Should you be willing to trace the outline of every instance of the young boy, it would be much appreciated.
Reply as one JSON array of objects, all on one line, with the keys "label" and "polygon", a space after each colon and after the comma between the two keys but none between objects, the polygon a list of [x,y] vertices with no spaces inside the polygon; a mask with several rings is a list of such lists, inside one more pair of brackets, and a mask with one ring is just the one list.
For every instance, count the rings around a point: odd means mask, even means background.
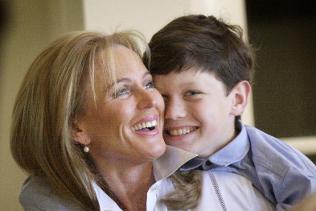
[{"label": "young boy", "polygon": [[155,34],[149,44],[151,51],[151,59],[144,59],[148,68],[154,76],[155,85],[165,99],[166,106],[165,115],[165,140],[168,144],[199,154],[199,158],[182,166],[181,171],[190,171],[196,169],[208,170],[212,169],[239,174],[249,179],[252,183],[269,201],[275,205],[277,210],[288,209],[308,194],[316,191],[316,169],[314,164],[301,153],[279,140],[253,127],[245,125],[239,120],[247,104],[248,97],[251,91],[251,71],[253,67],[253,58],[251,50],[243,41],[241,31],[239,27],[226,24],[212,16],[207,17],[202,15],[190,15],[175,19]]}]

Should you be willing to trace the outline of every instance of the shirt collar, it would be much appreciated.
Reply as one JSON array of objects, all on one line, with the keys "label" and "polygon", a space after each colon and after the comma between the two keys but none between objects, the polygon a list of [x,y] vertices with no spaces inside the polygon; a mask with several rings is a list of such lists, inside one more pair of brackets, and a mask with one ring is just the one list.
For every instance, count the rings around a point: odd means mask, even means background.
[{"label": "shirt collar", "polygon": [[198,155],[193,153],[182,150],[178,148],[167,145],[165,153],[159,158],[153,162],[154,176],[156,181],[167,177],[171,175],[176,171],[184,164],[190,160],[198,156]]},{"label": "shirt collar", "polygon": [[221,166],[228,166],[233,163],[239,162],[240,161],[245,157],[249,150],[250,146],[246,129],[244,125],[239,121],[237,122],[236,123],[236,127],[237,131],[239,129],[240,131],[238,135],[229,143],[224,147],[210,156],[208,159],[211,163]]},{"label": "shirt collar", "polygon": [[118,211],[122,211],[122,209],[117,205],[115,201],[108,196],[94,181],[92,184],[98,201],[100,210]]}]

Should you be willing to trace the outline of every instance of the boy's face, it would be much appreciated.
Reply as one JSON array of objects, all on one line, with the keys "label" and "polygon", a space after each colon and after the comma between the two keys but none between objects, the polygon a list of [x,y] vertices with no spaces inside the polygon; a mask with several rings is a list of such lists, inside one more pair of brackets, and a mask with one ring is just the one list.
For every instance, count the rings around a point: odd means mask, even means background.
[{"label": "boy's face", "polygon": [[240,91],[239,84],[227,95],[225,85],[212,74],[207,72],[202,72],[195,68],[190,69],[179,73],[173,72],[166,75],[154,75],[154,81],[155,85],[165,99],[165,115],[164,138],[167,144],[198,154],[202,157],[207,157],[225,145],[234,138],[235,134],[234,121],[236,116],[241,114],[245,107],[240,105],[241,100]]}]

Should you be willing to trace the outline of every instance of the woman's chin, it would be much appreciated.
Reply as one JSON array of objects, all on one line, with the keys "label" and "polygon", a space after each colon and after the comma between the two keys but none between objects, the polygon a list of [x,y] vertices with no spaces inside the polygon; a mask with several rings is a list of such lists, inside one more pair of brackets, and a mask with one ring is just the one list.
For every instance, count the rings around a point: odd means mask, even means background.
[{"label": "woman's chin", "polygon": [[148,154],[148,158],[151,160],[155,160],[159,158],[159,157],[163,155],[166,149],[166,145],[163,141],[162,143],[158,145],[157,143],[157,145],[152,147],[150,153]]}]

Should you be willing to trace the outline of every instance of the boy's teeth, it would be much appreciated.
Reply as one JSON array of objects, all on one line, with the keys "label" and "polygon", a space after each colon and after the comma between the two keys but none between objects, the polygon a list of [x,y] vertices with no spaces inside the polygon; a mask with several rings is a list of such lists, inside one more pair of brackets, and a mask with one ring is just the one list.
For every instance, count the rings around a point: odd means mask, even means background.
[{"label": "boy's teeth", "polygon": [[136,130],[140,130],[146,128],[154,127],[157,126],[157,120],[152,120],[154,121],[151,121],[139,123],[133,126],[133,129]]},{"label": "boy's teeth", "polygon": [[169,134],[173,136],[175,136],[184,135],[189,133],[195,129],[192,127],[184,127],[186,128],[182,128],[171,130],[169,130]]}]

